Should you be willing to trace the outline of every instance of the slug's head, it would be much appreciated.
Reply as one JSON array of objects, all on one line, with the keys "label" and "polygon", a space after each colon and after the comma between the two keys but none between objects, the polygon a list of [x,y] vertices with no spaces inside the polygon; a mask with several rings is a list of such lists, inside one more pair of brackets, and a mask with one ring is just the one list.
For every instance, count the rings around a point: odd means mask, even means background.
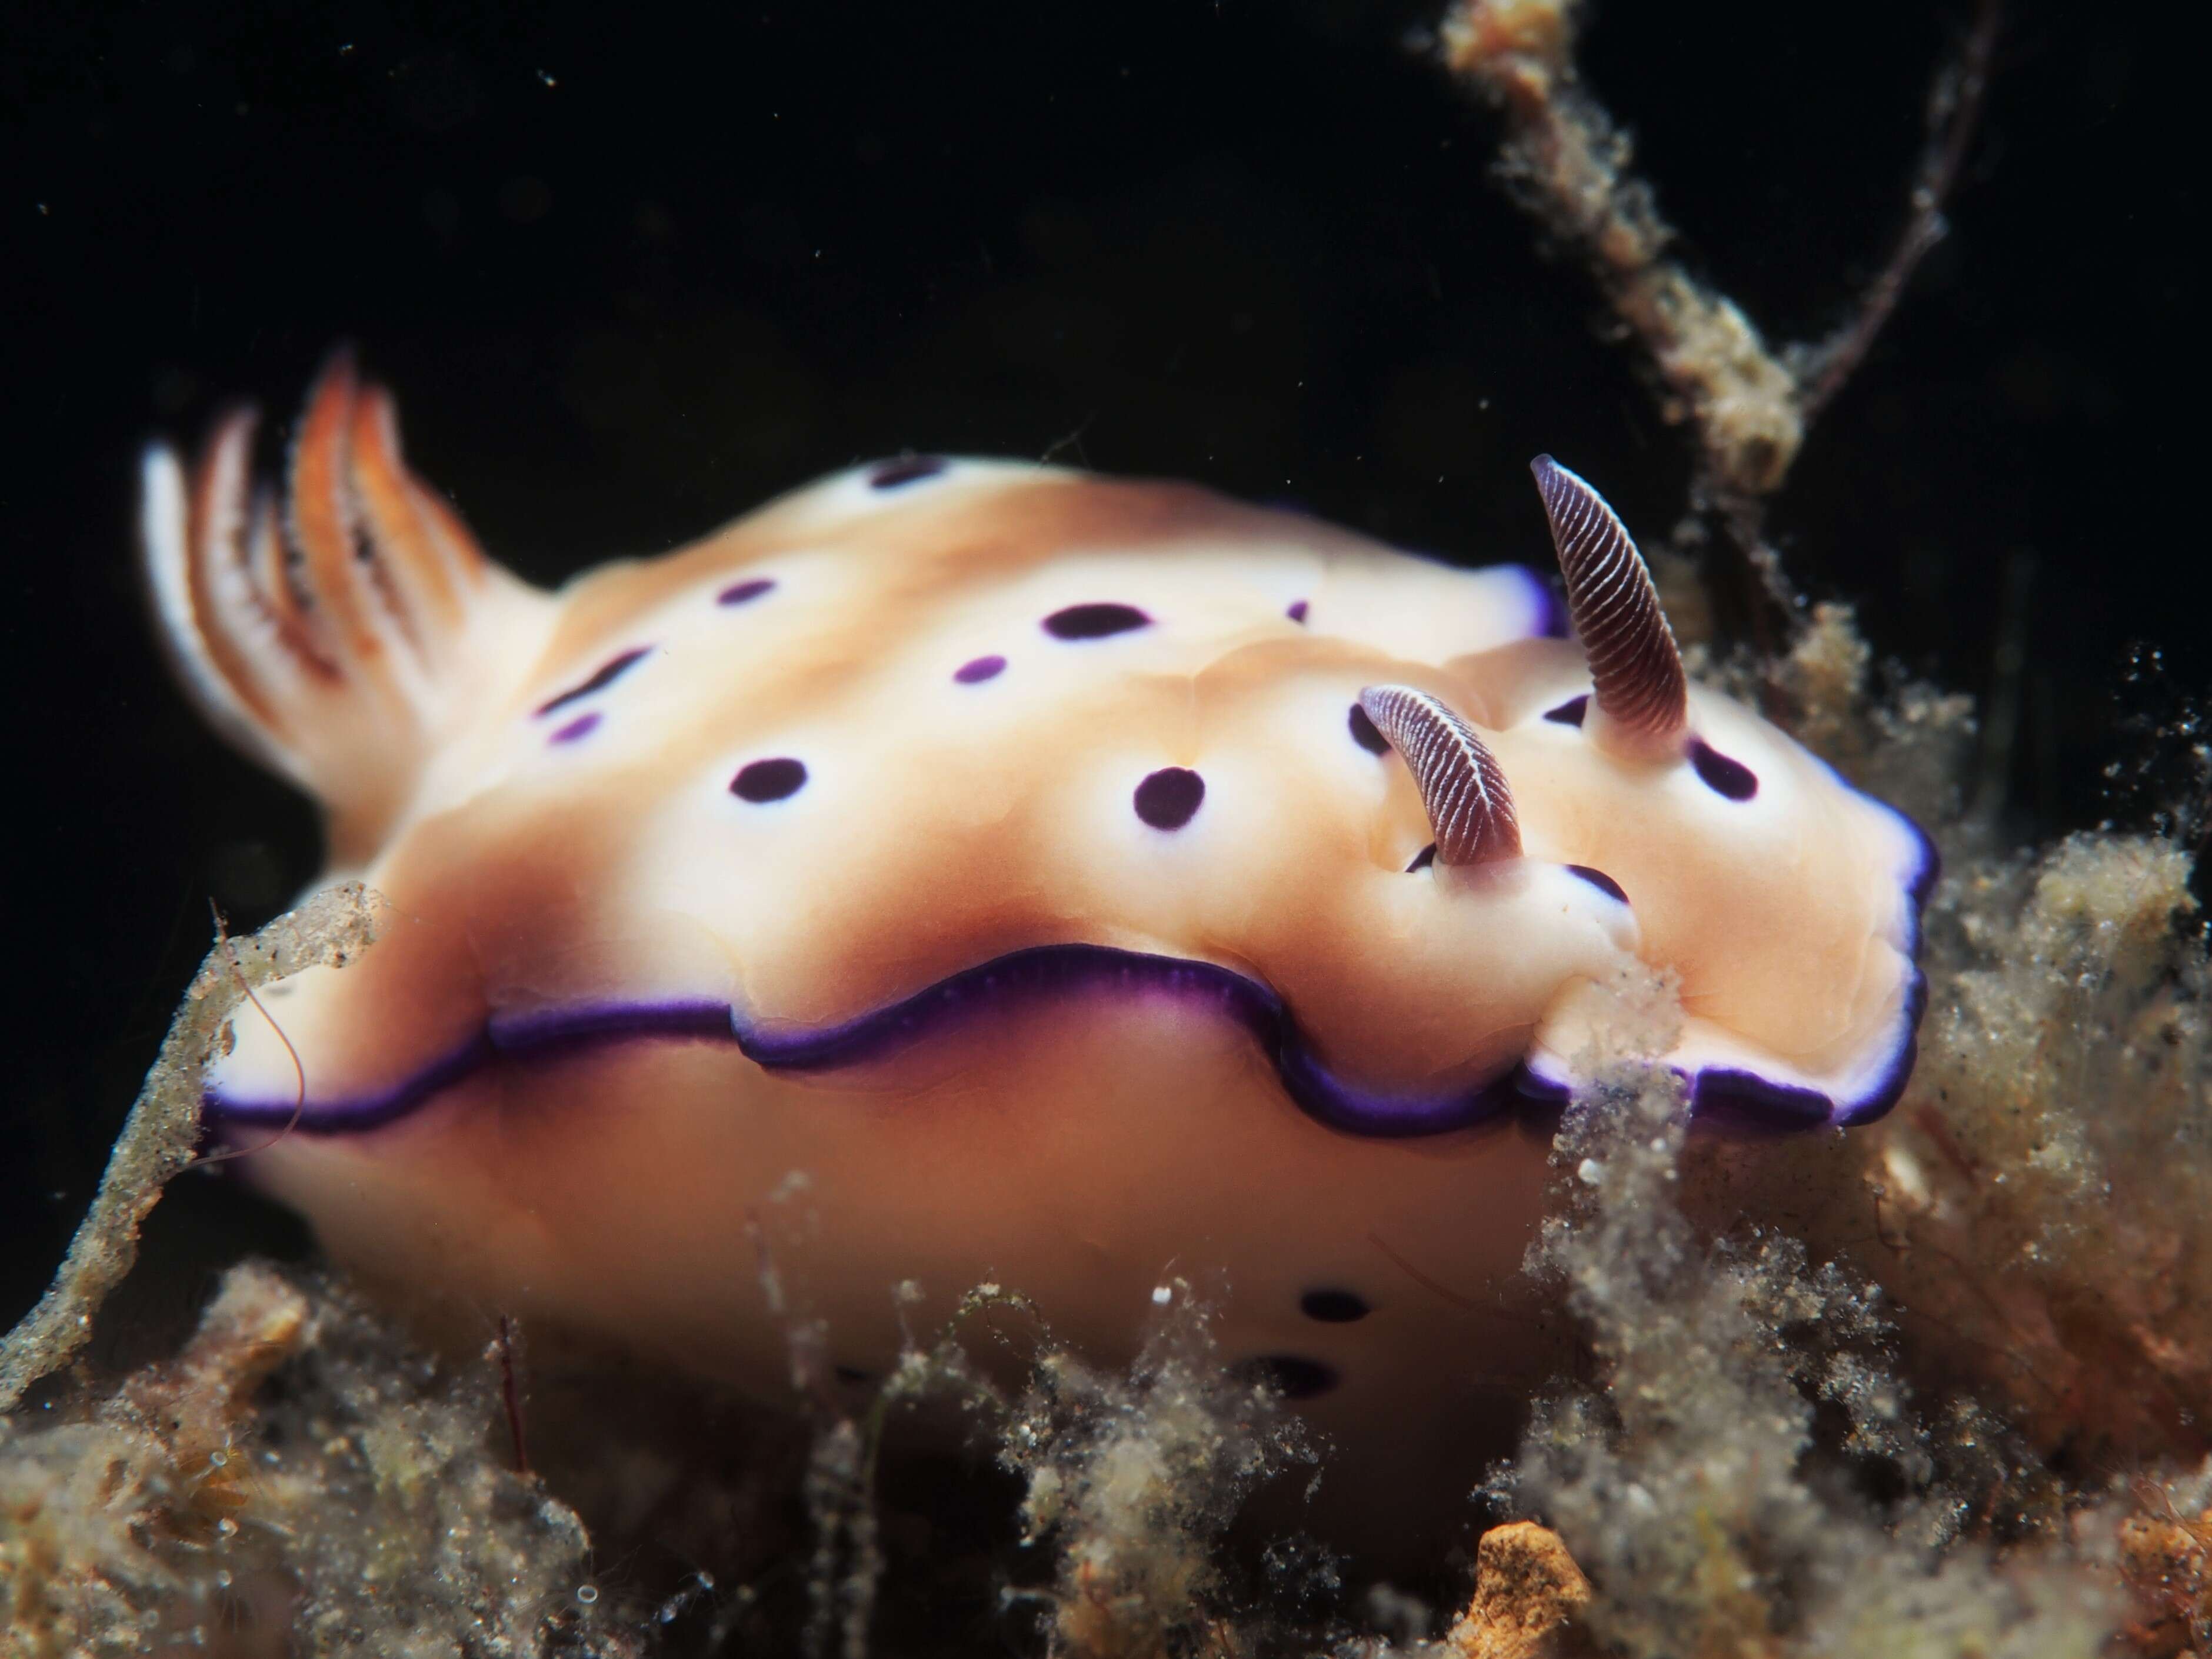
[{"label": "slug's head", "polygon": [[[1535,641],[1467,663],[1505,774],[1512,778],[1519,831],[1534,850],[1604,869],[1634,906],[1645,961],[1679,974],[1686,1025],[1673,1057],[1707,1104],[1751,1104],[1764,1121],[1858,1121],[1887,1109],[1904,1081],[1923,997],[1917,957],[1919,908],[1936,866],[1927,839],[1902,815],[1861,793],[1781,731],[1729,698],[1691,685],[1650,577],[1622,521],[1584,480],[1546,456],[1532,464],[1562,571],[1569,615],[1581,651]],[[1599,1012],[1570,1002],[1542,1032],[1528,1065],[1540,1083],[1559,1086]]]}]

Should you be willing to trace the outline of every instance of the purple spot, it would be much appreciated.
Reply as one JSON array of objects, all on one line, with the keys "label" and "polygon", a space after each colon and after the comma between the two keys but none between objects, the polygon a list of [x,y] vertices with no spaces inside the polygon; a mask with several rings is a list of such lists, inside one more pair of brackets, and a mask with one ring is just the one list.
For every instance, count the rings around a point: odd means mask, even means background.
[{"label": "purple spot", "polygon": [[1413,873],[1430,866],[1435,860],[1437,851],[1436,844],[1432,842],[1418,853],[1407,868],[1406,873]]},{"label": "purple spot", "polygon": [[731,793],[749,802],[767,803],[786,799],[797,792],[807,781],[808,771],[802,762],[792,757],[775,757],[750,763],[738,772],[730,787]]},{"label": "purple spot", "polygon": [[1287,608],[1285,615],[1292,622],[1303,624],[1307,621],[1309,611],[1309,602],[1303,598],[1291,603]]},{"label": "purple spot", "polygon": [[1376,756],[1386,754],[1390,746],[1362,706],[1354,702],[1350,708],[1347,723],[1351,736],[1360,747]]},{"label": "purple spot", "polygon": [[850,1385],[860,1385],[875,1381],[875,1374],[868,1370],[843,1363],[836,1363],[832,1369],[838,1382]]},{"label": "purple spot", "polygon": [[1589,701],[1588,693],[1572,698],[1545,713],[1542,717],[1546,720],[1580,727],[1584,722]]},{"label": "purple spot", "polygon": [[1148,826],[1164,830],[1178,830],[1188,823],[1199,809],[1205,794],[1205,782],[1196,772],[1183,768],[1167,768],[1152,773],[1137,787],[1133,797],[1136,813]]},{"label": "purple spot", "polygon": [[1717,793],[1731,800],[1747,800],[1755,796],[1759,784],[1754,773],[1747,766],[1715,750],[1701,739],[1692,739],[1689,756],[1699,778]]},{"label": "purple spot", "polygon": [[1104,637],[1146,627],[1152,619],[1135,607],[1121,603],[1102,602],[1070,605],[1051,614],[1043,620],[1042,628],[1055,638],[1066,641],[1079,641]]},{"label": "purple spot", "polygon": [[974,684],[992,679],[1003,672],[1006,665],[1006,659],[1000,655],[991,654],[976,658],[964,664],[955,672],[953,678],[961,684]]},{"label": "purple spot", "polygon": [[1353,1323],[1368,1316],[1372,1310],[1366,1299],[1356,1292],[1340,1288],[1318,1288],[1306,1291],[1300,1297],[1300,1308],[1305,1316],[1320,1322],[1333,1323]]},{"label": "purple spot", "polygon": [[1334,1389],[1341,1378],[1334,1368],[1318,1360],[1304,1356],[1282,1354],[1260,1357],[1243,1362],[1237,1370],[1249,1381],[1266,1385],[1290,1401],[1316,1398]]},{"label": "purple spot", "polygon": [[622,653],[605,664],[585,681],[561,693],[538,707],[534,714],[541,717],[599,691],[612,683],[647,654],[650,648],[641,647]]},{"label": "purple spot", "polygon": [[552,743],[565,744],[581,738],[599,726],[602,717],[599,712],[592,711],[582,714],[564,724],[550,734],[549,741]]},{"label": "purple spot", "polygon": [[745,604],[765,594],[776,586],[773,578],[753,578],[740,581],[723,590],[717,597],[717,604],[725,606],[734,606]]},{"label": "purple spot", "polygon": [[889,490],[939,474],[945,470],[947,463],[941,456],[912,455],[878,464],[870,474],[869,486],[875,490]]},{"label": "purple spot", "polygon": [[1593,867],[1568,863],[1563,866],[1567,872],[1603,891],[1620,902],[1626,904],[1628,901],[1625,890],[1609,876]]}]

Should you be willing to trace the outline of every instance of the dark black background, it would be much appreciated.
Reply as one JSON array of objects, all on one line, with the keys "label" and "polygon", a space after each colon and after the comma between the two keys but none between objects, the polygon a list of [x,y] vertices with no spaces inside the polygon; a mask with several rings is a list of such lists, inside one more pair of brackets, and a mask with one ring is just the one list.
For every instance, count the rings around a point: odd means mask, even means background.
[{"label": "dark black background", "polygon": [[[1547,448],[1592,477],[1651,540],[1680,510],[1686,464],[1571,267],[1549,264],[1486,175],[1494,127],[1409,41],[1434,0],[1129,3],[647,9],[594,4],[16,8],[0,41],[0,287],[7,363],[0,532],[5,536],[7,1085],[0,1115],[0,1319],[27,1303],[46,1276],[208,933],[209,896],[251,925],[314,872],[310,810],[216,744],[166,683],[141,615],[129,530],[137,449],[155,432],[194,438],[221,398],[245,393],[285,417],[329,344],[349,336],[400,395],[410,453],[508,564],[549,581],[610,555],[666,549],[823,469],[904,447],[1057,456],[1279,499],[1466,561],[1547,557],[1525,459]],[[2197,446],[2196,85],[2150,8],[2014,7],[1990,112],[1954,220],[1876,356],[1818,430],[1777,514],[1792,574],[1816,594],[1857,599],[1879,650],[1966,690],[1985,691],[2007,582],[2026,599],[2024,726],[2002,770],[2020,834],[2095,820],[2124,645],[2154,639],[2185,685],[2203,682],[2202,526],[2184,507]],[[1966,21],[1948,3],[1614,4],[1593,18],[1584,58],[1701,264],[1779,337],[1823,331],[1895,234],[1929,76]],[[222,1207],[195,1182],[162,1209],[159,1247],[180,1252]]]}]

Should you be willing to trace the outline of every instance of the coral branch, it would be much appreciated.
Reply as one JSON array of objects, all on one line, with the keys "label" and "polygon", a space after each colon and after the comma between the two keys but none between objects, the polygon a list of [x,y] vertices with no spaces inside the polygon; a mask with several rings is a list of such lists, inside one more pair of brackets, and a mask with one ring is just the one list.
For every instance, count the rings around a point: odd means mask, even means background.
[{"label": "coral branch", "polygon": [[1803,436],[1795,380],[1739,306],[1693,277],[1668,253],[1676,234],[1661,216],[1651,189],[1630,172],[1631,147],[1602,106],[1582,89],[1573,63],[1575,0],[1468,0],[1445,22],[1446,61],[1501,109],[1509,128],[1498,167],[1519,202],[1583,257],[1615,314],[1644,346],[1668,394],[1662,410],[1670,422],[1691,422],[1700,445],[1704,472],[1731,494],[1759,498],[1780,486]]},{"label": "coral branch", "polygon": [[191,1163],[198,1135],[204,1073],[230,1019],[254,989],[315,965],[343,965],[374,939],[374,896],[358,882],[322,891],[245,941],[221,939],[195,977],[132,1108],[94,1198],[48,1291],[0,1343],[0,1414],[13,1410],[30,1386],[68,1361],[89,1339],[94,1314],[136,1260],[138,1229],[169,1179]]},{"label": "coral branch", "polygon": [[1734,300],[1691,275],[1669,252],[1676,239],[1649,185],[1632,171],[1632,146],[1601,105],[1582,87],[1574,60],[1577,0],[1458,0],[1440,30],[1447,65],[1501,112],[1507,127],[1498,167],[1516,198],[1585,263],[1624,331],[1641,343],[1659,382],[1662,417],[1691,427],[1698,448],[1691,507],[1717,518],[1762,592],[1747,596],[1753,635],[1771,654],[1771,620],[1791,596],[1763,530],[1765,505],[1783,485],[1812,422],[1863,362],[1923,256],[1945,232],[1944,209],[1960,178],[1983,105],[1999,21],[1999,0],[1983,0],[1957,68],[1940,76],[1930,99],[1930,143],[1914,179],[1908,222],[1897,246],[1842,329],[1823,343],[1774,349]]},{"label": "coral branch", "polygon": [[498,1316],[497,1334],[491,1346],[501,1379],[502,1408],[509,1431],[514,1472],[526,1477],[532,1473],[527,1451],[520,1384],[519,1352],[521,1346],[520,1322],[503,1313]]},{"label": "coral branch", "polygon": [[1910,196],[1908,220],[1887,262],[1867,288],[1855,314],[1823,343],[1794,349],[1791,367],[1799,386],[1802,417],[1808,426],[1857,368],[1892,313],[1920,261],[1948,232],[1944,209],[1954,191],[1983,111],[2002,15],[2000,0],[1979,0],[1974,21],[1956,64],[1936,80],[1929,98],[1929,140]]}]

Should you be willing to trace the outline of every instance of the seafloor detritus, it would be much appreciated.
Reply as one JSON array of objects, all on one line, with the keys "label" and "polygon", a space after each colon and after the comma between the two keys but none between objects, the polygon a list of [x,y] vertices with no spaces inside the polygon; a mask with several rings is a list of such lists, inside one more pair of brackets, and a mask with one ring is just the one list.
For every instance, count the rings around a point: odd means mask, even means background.
[{"label": "seafloor detritus", "polygon": [[1640,963],[1677,976],[1685,1017],[1664,1057],[1709,1115],[1781,1129],[1861,1121],[1886,1110],[1909,1071],[1921,1002],[1917,910],[1934,866],[1924,837],[1747,709],[1689,683],[1636,547],[1595,490],[1546,458],[1534,465],[1579,643],[1554,637],[1551,593],[1524,570],[1452,571],[1295,515],[1048,468],[908,457],[830,478],[664,560],[613,565],[547,596],[494,566],[400,459],[389,399],[337,360],[295,435],[284,503],[250,494],[248,417],[224,421],[190,484],[164,449],[149,456],[145,523],[152,585],[186,685],[224,730],[324,801],[334,864],[388,897],[398,921],[361,965],[288,981],[211,1070],[210,1118],[234,1142],[296,1125],[242,1167],[310,1216],[337,1258],[390,1283],[584,1328],[768,1392],[784,1375],[782,1341],[746,1276],[745,1212],[792,1170],[811,1174],[824,1228],[814,1287],[848,1377],[881,1376],[896,1352],[887,1287],[918,1278],[942,1311],[963,1286],[1012,1269],[1078,1352],[1127,1356],[1147,1290],[1170,1262],[1232,1275],[1224,1343],[1336,1432],[1400,1450],[1361,1464],[1378,1483],[1421,1479],[1420,1431],[1465,1418],[1463,1363],[1504,1376],[1530,1342],[1473,1302],[1516,1267],[1540,1205],[1541,1140],[1504,1122],[1523,1101],[1563,1098],[1609,981]]},{"label": "seafloor detritus", "polygon": [[231,1012],[252,1001],[257,993],[313,964],[343,966],[375,939],[374,902],[356,882],[326,887],[250,938],[234,939],[218,926],[216,943],[189,986],[118,1139],[96,1196],[40,1302],[0,1340],[0,1415],[16,1408],[30,1386],[66,1364],[88,1340],[94,1314],[136,1261],[140,1227],[171,1178],[191,1164],[201,1133],[201,1109],[207,1063],[225,1039]]},{"label": "seafloor detritus", "polygon": [[81,1396],[26,1419],[0,1417],[0,1656],[13,1659],[191,1651],[255,1659],[304,1652],[367,1659],[471,1653],[493,1659],[632,1659],[644,1650],[636,1632],[608,1621],[587,1574],[586,1533],[570,1509],[485,1454],[489,1389],[481,1371],[447,1375],[406,1351],[345,1292],[248,1262],[228,1273],[193,1338],[174,1362],[136,1373],[106,1398]]}]

